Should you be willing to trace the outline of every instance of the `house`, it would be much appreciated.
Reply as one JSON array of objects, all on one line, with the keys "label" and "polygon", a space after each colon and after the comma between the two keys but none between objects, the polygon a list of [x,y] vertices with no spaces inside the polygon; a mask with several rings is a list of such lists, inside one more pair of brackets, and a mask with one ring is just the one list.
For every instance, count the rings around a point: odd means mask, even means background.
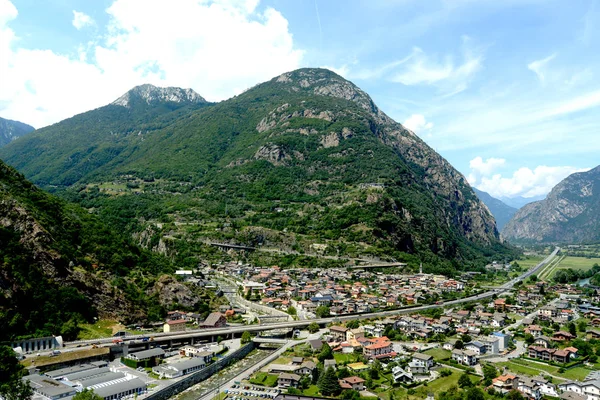
[{"label": "house", "polygon": [[405,371],[404,369],[399,366],[397,366],[392,369],[392,375],[394,379],[395,382],[400,383],[409,383],[413,381],[414,379],[413,375],[409,372]]},{"label": "house", "polygon": [[227,322],[226,317],[222,314],[218,312],[214,312],[210,314],[209,314],[205,321],[202,323],[202,327],[205,328],[214,328],[225,327]]},{"label": "house", "polygon": [[481,341],[484,345],[486,350],[485,351],[486,354],[498,354],[499,352],[499,340],[497,337],[491,336],[492,337],[487,337],[482,339]]},{"label": "house", "polygon": [[469,366],[473,366],[477,364],[477,355],[474,351],[468,350],[453,349],[452,352],[452,359],[460,364]]},{"label": "house", "polygon": [[528,347],[528,354],[530,358],[534,358],[546,361],[551,361],[552,359],[552,354],[554,353],[554,349],[549,348],[541,346],[535,346],[533,345]]},{"label": "house", "polygon": [[331,367],[332,368],[335,370],[337,369],[336,359],[331,359],[329,360],[325,360],[323,361],[324,367],[323,369],[326,370]]},{"label": "house", "polygon": [[465,343],[464,349],[473,351],[474,352],[478,355],[482,355],[486,353],[487,348],[484,344],[478,341],[473,341],[466,344]]},{"label": "house", "polygon": [[163,330],[165,333],[180,332],[185,331],[186,329],[186,321],[185,319],[181,319],[179,320],[170,320],[166,322],[163,326]]},{"label": "house", "polygon": [[333,341],[340,342],[346,340],[346,333],[349,329],[343,326],[332,326],[329,328]]},{"label": "house", "polygon": [[531,334],[535,339],[543,334],[543,330],[540,326],[536,325],[531,325],[524,329],[525,334]]},{"label": "house", "polygon": [[595,329],[590,329],[588,330],[587,331],[587,335],[588,339],[600,339],[600,331]]},{"label": "house", "polygon": [[568,332],[562,331],[557,331],[559,332],[555,332],[552,338],[552,340],[557,341],[569,341],[575,339],[576,337]]},{"label": "house", "polygon": [[509,348],[510,346],[511,339],[511,335],[500,332],[495,332],[494,331],[493,336],[498,338],[499,350],[501,352]]},{"label": "house", "polygon": [[280,373],[278,377],[277,384],[279,388],[297,387],[301,378],[299,375],[291,373]]},{"label": "house", "polygon": [[597,380],[587,380],[582,382],[574,381],[569,381],[559,384],[558,387],[561,391],[566,392],[572,392],[581,395],[586,395],[588,400],[598,400],[600,397],[600,380],[596,379]]},{"label": "house", "polygon": [[393,345],[387,337],[380,337],[378,338],[369,339],[370,344],[363,347],[363,353],[366,358],[373,359],[378,359],[394,357],[396,354],[393,350]]},{"label": "house", "polygon": [[360,391],[364,390],[365,386],[364,387],[365,380],[357,376],[352,376],[350,377],[344,378],[340,380],[340,385],[344,388]]},{"label": "house", "polygon": [[494,308],[495,310],[500,312],[504,312],[506,308],[506,299],[504,298],[499,298],[494,300]]},{"label": "house", "polygon": [[510,374],[506,374],[495,378],[492,381],[492,387],[498,392],[504,395],[512,390],[516,390],[518,387],[518,383],[519,379],[517,376]]},{"label": "house", "polygon": [[211,362],[215,352],[208,351],[206,347],[198,347],[187,345],[180,349],[180,354],[189,357],[202,357],[207,365]]},{"label": "house", "polygon": [[322,351],[321,350],[323,346],[323,341],[318,339],[312,339],[314,340],[309,340],[309,344],[313,352],[320,351]]},{"label": "house", "polygon": [[418,375],[429,374],[429,370],[433,367],[434,363],[433,356],[420,353],[415,353],[412,357],[412,361],[408,365],[408,369],[410,373],[414,375]]},{"label": "house", "polygon": [[538,346],[533,346],[533,345],[528,348],[528,354],[530,358],[536,358],[545,361],[553,361],[559,363],[566,363],[570,362],[571,358],[576,357],[578,349],[572,347],[568,347],[564,349],[560,350]]},{"label": "house", "polygon": [[533,344],[538,346],[547,347],[551,347],[551,339],[546,336],[545,336],[541,335],[543,336],[539,336],[534,340]]}]

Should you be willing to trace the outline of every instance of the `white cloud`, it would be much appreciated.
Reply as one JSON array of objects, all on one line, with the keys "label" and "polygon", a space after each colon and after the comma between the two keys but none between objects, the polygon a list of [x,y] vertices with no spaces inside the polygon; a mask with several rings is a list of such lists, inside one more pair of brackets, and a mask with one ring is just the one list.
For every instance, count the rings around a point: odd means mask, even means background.
[{"label": "white cloud", "polygon": [[258,9],[258,0],[200,2],[193,0],[182,0],[167,3],[147,0],[115,0],[107,10],[109,22],[106,32],[101,32],[101,40],[83,46],[72,56],[61,55],[46,49],[25,49],[18,46],[20,42],[7,23],[17,17],[17,10],[8,0],[0,0],[0,75],[12,78],[0,80],[0,112],[3,117],[19,120],[40,127],[109,103],[134,86],[143,83],[150,83],[162,86],[190,87],[209,100],[216,101],[231,97],[258,83],[300,66],[304,52],[295,47],[286,19],[273,8]]},{"label": "white cloud", "polygon": [[477,174],[478,176],[482,176],[486,177],[489,176],[496,170],[504,165],[506,160],[499,158],[489,158],[484,161],[482,157],[478,156],[470,161],[469,165],[473,173]]},{"label": "white cloud", "polygon": [[94,20],[88,15],[82,12],[79,12],[75,10],[73,10],[73,17],[72,24],[78,31],[87,26],[90,26],[94,24]]},{"label": "white cloud", "polygon": [[557,53],[555,53],[545,58],[540,60],[536,60],[528,64],[527,68],[535,73],[542,84],[544,84],[546,80],[547,68],[547,64],[556,57]]},{"label": "white cloud", "polygon": [[511,197],[522,196],[526,198],[548,194],[554,186],[562,180],[573,173],[586,171],[590,168],[579,168],[568,166],[563,166],[551,167],[542,165],[537,167],[533,170],[525,167],[516,170],[511,177],[504,177],[500,174],[496,174],[490,177],[483,176],[480,182],[474,185],[479,189],[486,192],[495,197]]},{"label": "white cloud", "polygon": [[465,90],[473,76],[482,68],[484,58],[481,50],[472,48],[468,37],[463,37],[462,58],[462,63],[457,64],[452,56],[446,55],[442,57],[438,57],[429,55],[419,48],[415,47],[411,55],[399,62],[400,70],[391,77],[391,80],[408,86],[417,85],[434,85],[440,87],[443,91],[455,94]]},{"label": "white cloud", "polygon": [[429,130],[433,127],[433,122],[427,122],[424,116],[420,114],[413,114],[401,124],[407,128],[417,134],[423,133],[424,131]]}]

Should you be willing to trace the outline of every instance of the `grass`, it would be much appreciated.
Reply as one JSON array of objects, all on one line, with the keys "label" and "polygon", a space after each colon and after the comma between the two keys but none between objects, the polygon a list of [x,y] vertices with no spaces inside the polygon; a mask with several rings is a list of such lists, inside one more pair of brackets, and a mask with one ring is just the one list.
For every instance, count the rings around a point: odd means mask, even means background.
[{"label": "grass", "polygon": [[512,371],[517,373],[521,373],[532,376],[538,375],[540,374],[540,370],[546,372],[551,375],[568,380],[584,380],[592,370],[581,366],[568,369],[563,373],[559,373],[558,371],[560,367],[555,366],[544,363],[539,363],[527,360],[517,359],[507,362],[498,363],[495,365],[505,366]]},{"label": "grass", "polygon": [[450,358],[452,353],[450,351],[437,347],[439,348],[433,348],[425,351],[422,353],[427,354],[433,356],[435,361],[446,359]]},{"label": "grass", "polygon": [[278,358],[272,363],[277,364],[287,364],[291,363],[291,361],[292,357],[287,357],[283,356]]},{"label": "grass", "polygon": [[63,352],[56,356],[41,356],[37,357],[29,354],[26,359],[21,361],[21,364],[27,367],[34,365],[37,367],[63,363],[87,358],[107,354],[111,351],[108,347],[100,347],[95,349],[82,350],[69,352]]},{"label": "grass", "polygon": [[93,324],[82,324],[78,326],[82,329],[81,330],[78,335],[78,339],[83,340],[95,339],[100,338],[112,336],[115,331],[115,327],[117,331],[125,328],[116,321],[112,320],[100,320]]},{"label": "grass", "polygon": [[358,359],[358,355],[353,353],[347,354],[341,353],[337,353],[337,352],[333,354],[335,360],[337,364],[341,364],[354,363]]},{"label": "grass", "polygon": [[319,394],[319,390],[317,385],[311,385],[306,389],[302,392],[302,393],[307,396],[316,396]]},{"label": "grass", "polygon": [[[452,371],[452,374],[446,377],[439,378],[432,382],[427,383],[427,385],[424,384],[414,388],[415,391],[413,395],[408,395],[406,389],[404,388],[395,389],[379,394],[379,397],[383,400],[389,400],[389,395],[392,391],[394,395],[394,399],[403,399],[411,400],[424,399],[429,393],[433,393],[437,396],[440,392],[448,390],[452,386],[457,384],[462,372]],[[474,384],[478,383],[481,379],[479,376],[469,375],[469,377]]]},{"label": "grass", "polygon": [[576,257],[568,256],[563,259],[563,261],[559,264],[558,269],[566,269],[571,268],[575,270],[590,270],[595,263],[600,263],[599,259],[590,259],[582,257]]},{"label": "grass", "polygon": [[258,372],[254,377],[249,380],[250,383],[257,385],[259,385],[271,387],[275,387],[277,384],[278,376],[273,374],[269,374],[264,372]]}]

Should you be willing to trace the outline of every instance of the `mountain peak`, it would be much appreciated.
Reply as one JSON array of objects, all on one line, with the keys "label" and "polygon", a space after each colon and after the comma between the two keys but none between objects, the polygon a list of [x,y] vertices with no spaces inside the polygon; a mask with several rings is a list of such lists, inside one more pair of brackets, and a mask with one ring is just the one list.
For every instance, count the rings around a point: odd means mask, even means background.
[{"label": "mountain peak", "polygon": [[176,87],[169,87],[163,88],[148,84],[144,84],[135,87],[110,104],[126,107],[130,107],[136,101],[142,101],[149,105],[166,102],[183,103],[207,103],[206,100],[192,89],[184,89]]},{"label": "mountain peak", "polygon": [[312,92],[312,94],[339,98],[355,102],[363,109],[373,112],[379,116],[389,119],[386,115],[381,112],[368,94],[354,84],[334,72],[327,69],[319,68],[304,68],[284,73],[270,81],[278,84],[287,86],[288,91],[295,92]]}]

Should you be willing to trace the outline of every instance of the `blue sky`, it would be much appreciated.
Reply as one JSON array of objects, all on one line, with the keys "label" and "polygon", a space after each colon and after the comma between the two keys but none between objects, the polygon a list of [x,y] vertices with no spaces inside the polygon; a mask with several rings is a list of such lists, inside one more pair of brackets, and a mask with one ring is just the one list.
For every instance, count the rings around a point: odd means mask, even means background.
[{"label": "blue sky", "polygon": [[0,0],[0,115],[41,127],[108,103],[132,87],[147,82],[163,86],[190,87],[211,101],[223,100],[273,76],[300,67],[326,67],[336,71],[368,92],[384,112],[413,130],[461,171],[474,185],[496,196],[535,196],[545,194],[568,174],[600,165],[600,82],[600,0],[558,1],[514,0],[381,0],[359,1],[307,0],[226,0],[222,1],[84,0]]}]

